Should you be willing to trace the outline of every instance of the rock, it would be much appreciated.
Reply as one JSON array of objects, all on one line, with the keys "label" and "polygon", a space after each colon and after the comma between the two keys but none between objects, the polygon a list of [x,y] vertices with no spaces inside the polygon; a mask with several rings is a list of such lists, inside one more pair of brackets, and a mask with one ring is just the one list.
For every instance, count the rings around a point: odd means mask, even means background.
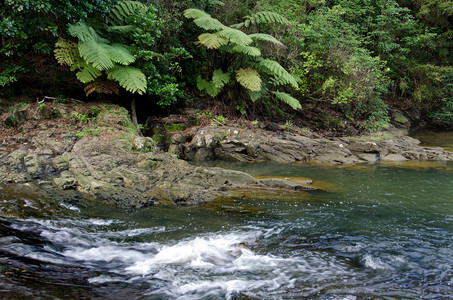
[{"label": "rock", "polygon": [[357,142],[351,142],[348,146],[349,150],[354,152],[373,153],[377,153],[379,152],[379,148],[376,142],[364,141],[359,141]]},{"label": "rock", "polygon": [[410,121],[402,111],[396,110],[398,111],[393,111],[391,114],[391,120],[396,127],[401,128],[409,129],[411,125],[411,123]]},{"label": "rock", "polygon": [[277,178],[270,178],[266,179],[261,179],[260,182],[266,186],[270,187],[279,188],[289,189],[300,190],[317,190],[316,188],[305,185],[300,184],[289,180]]},{"label": "rock", "polygon": [[401,161],[407,161],[408,159],[404,156],[400,154],[389,154],[381,158],[381,160],[386,161],[392,161],[396,162]]},{"label": "rock", "polygon": [[208,168],[204,170],[207,174],[211,174],[216,176],[220,181],[224,183],[226,182],[242,186],[251,185],[259,185],[260,181],[259,181],[252,176],[246,173],[234,170],[224,169],[222,168],[214,167],[212,168]]}]

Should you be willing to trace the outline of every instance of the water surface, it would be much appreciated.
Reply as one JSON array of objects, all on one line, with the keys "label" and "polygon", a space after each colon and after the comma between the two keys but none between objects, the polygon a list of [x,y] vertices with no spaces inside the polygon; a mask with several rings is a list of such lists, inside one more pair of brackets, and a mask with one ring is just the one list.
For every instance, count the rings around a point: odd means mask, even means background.
[{"label": "water surface", "polygon": [[29,205],[30,217],[0,217],[0,299],[30,298],[131,299],[450,299],[453,294],[453,163],[427,163],[400,165],[375,165],[344,167],[298,164],[259,163],[249,164],[237,163],[222,165],[248,172],[257,176],[308,177],[325,191],[274,196],[258,194],[250,199],[240,197],[191,207],[160,206],[128,211],[87,202],[76,205],[55,202],[67,215],[48,218],[32,212],[43,206],[37,203],[46,199],[12,199],[5,188],[0,191],[1,212],[15,201]]}]

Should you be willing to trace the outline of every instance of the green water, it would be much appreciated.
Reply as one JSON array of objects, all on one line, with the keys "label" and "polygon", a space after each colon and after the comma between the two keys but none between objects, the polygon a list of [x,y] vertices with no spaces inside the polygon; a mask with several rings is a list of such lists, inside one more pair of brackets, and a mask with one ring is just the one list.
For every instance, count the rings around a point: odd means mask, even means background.
[{"label": "green water", "polygon": [[431,147],[429,146],[441,147],[448,151],[453,152],[453,136],[452,132],[448,131],[421,131],[417,132],[414,132],[411,136],[421,141],[421,146],[426,146]]},{"label": "green water", "polygon": [[[68,212],[68,217],[51,218],[45,217],[0,218],[0,299],[30,298],[145,299],[451,299],[453,292],[453,163],[411,163],[396,165],[375,165],[344,167],[298,164],[258,163],[224,163],[220,166],[246,171],[255,176],[308,177],[325,191],[284,195],[265,196],[257,194],[249,199],[240,197],[191,207],[157,206],[144,209],[127,211],[86,202],[76,206],[60,203],[59,207]],[[3,207],[13,202],[4,188],[0,193]],[[21,199],[32,210],[39,207],[39,199]]]}]

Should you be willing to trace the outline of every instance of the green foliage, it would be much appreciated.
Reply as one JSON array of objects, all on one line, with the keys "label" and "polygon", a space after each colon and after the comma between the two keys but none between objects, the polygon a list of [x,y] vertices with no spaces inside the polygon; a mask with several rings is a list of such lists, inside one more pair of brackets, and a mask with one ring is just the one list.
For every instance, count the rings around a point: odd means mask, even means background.
[{"label": "green foliage", "polygon": [[[66,34],[67,24],[75,23],[83,19],[96,18],[103,20],[117,0],[97,0],[77,1],[61,0],[57,1],[49,0],[30,0],[24,1],[4,0],[0,6],[0,34],[2,41],[0,48],[0,79],[3,86],[8,85],[10,94],[17,88],[26,88],[21,82],[25,75],[37,85],[43,84],[46,80],[55,80],[56,73],[47,71],[52,68],[51,54],[53,47],[58,38],[59,33]],[[11,66],[17,66],[13,71]]]},{"label": "green foliage", "polygon": [[280,100],[284,102],[296,110],[302,108],[300,102],[296,99],[287,93],[276,91],[271,92]]},{"label": "green foliage", "polygon": [[232,27],[240,29],[240,28],[245,27],[249,27],[253,25],[262,24],[276,24],[289,25],[290,21],[280,14],[275,12],[269,11],[260,11],[258,12],[253,14],[249,16],[244,17],[245,21],[234,25],[232,25]]},{"label": "green foliage", "polygon": [[[184,93],[183,89],[185,85],[183,81],[183,71],[181,64],[186,60],[192,58],[191,54],[183,47],[170,45],[170,41],[158,42],[162,38],[162,30],[165,28],[163,16],[158,16],[158,11],[155,6],[150,5],[145,12],[131,16],[129,22],[134,25],[135,29],[130,37],[131,39],[131,51],[137,59],[135,64],[140,66],[142,72],[145,74],[147,82],[146,94],[156,99],[159,106],[168,106],[184,98]],[[166,17],[168,12],[165,11],[161,13]],[[164,45],[164,48],[159,48],[159,45]]]},{"label": "green foliage", "polygon": [[[86,84],[93,82],[105,72],[107,79],[116,81],[123,88],[132,93],[143,94],[146,90],[146,77],[139,69],[127,66],[135,61],[135,57],[123,44],[115,43],[111,44],[107,39],[105,39],[92,27],[83,22],[79,22],[69,26],[68,30],[71,35],[78,38],[77,49],[75,43],[61,39],[56,44],[55,57],[60,64],[65,64],[70,66],[72,70],[79,69],[77,73],[77,78],[82,82]],[[133,12],[138,5],[131,1],[127,1],[122,7],[120,3],[113,14],[118,20],[126,14]],[[88,95],[94,91],[98,92],[107,93],[117,92],[114,86],[99,84],[87,86],[86,91]],[[122,15],[118,12],[121,7]]]},{"label": "green foliage", "polygon": [[[230,95],[239,95],[240,91],[231,79],[244,88],[253,103],[264,96],[268,97],[272,95],[276,98],[288,104],[294,109],[301,107],[297,99],[285,93],[269,93],[269,88],[274,85],[290,85],[296,89],[299,83],[275,60],[261,57],[262,53],[259,42],[265,42],[277,45],[283,45],[275,37],[262,33],[248,33],[237,29],[242,27],[246,28],[263,23],[270,24],[290,24],[287,19],[273,12],[259,12],[247,17],[242,25],[226,26],[206,12],[196,9],[187,9],[184,14],[186,17],[194,20],[195,25],[205,30],[214,31],[200,34],[196,43],[210,50],[218,50],[209,54],[213,56],[211,61],[218,62],[209,67],[206,72],[211,79],[205,79],[200,75],[197,79],[197,88],[212,97],[216,97],[226,90],[222,95],[230,97],[231,101],[237,102],[237,108],[241,113],[245,113],[246,102],[240,99],[231,99]],[[226,63],[224,57],[229,57]],[[221,70],[228,70],[227,73]]]}]

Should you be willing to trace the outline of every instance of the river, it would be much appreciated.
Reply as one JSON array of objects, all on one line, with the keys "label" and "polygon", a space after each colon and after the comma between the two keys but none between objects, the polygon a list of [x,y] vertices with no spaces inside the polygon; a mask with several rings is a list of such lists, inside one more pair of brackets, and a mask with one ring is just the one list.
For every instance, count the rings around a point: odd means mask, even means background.
[{"label": "river", "polygon": [[[22,207],[20,217],[0,217],[0,299],[7,299],[315,299],[452,299],[453,288],[453,163],[409,162],[396,165],[380,164],[347,167],[304,164],[254,163],[224,163],[220,165],[248,172],[255,176],[309,177],[321,191],[269,196],[257,194],[250,199],[240,198],[213,202],[191,207],[157,206],[135,210],[127,210],[86,202],[73,204],[12,193],[8,186],[0,187],[0,213],[14,205]],[[43,208],[58,212],[55,216],[41,214]]]}]

